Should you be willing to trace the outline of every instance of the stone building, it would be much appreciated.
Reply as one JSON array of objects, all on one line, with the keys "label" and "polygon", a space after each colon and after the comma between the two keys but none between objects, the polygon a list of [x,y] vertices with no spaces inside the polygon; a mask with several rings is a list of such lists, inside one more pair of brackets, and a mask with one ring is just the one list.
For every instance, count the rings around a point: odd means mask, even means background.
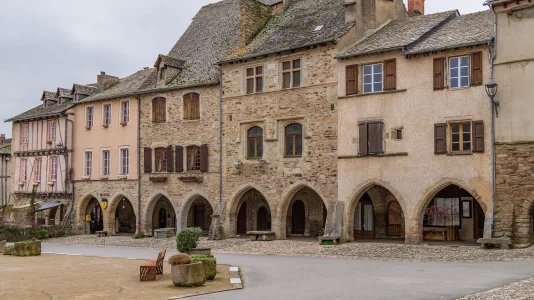
[{"label": "stone building", "polygon": [[496,173],[495,192],[495,218],[494,233],[495,237],[510,237],[517,248],[531,245],[534,240],[534,188],[532,184],[532,177],[534,165],[534,125],[532,118],[534,107],[531,102],[534,89],[532,82],[534,75],[534,43],[531,38],[534,25],[534,3],[526,1],[486,1],[496,12],[496,47],[494,65],[494,80],[498,85],[498,89],[495,99],[500,104],[496,107],[495,128]]},{"label": "stone building", "polygon": [[490,104],[483,85],[489,77],[488,46],[493,37],[491,12],[486,11],[460,16],[456,10],[429,15],[420,15],[387,23],[371,35],[338,54],[338,58],[339,164],[339,201],[344,204],[343,235],[346,240],[362,237],[369,238],[402,237],[409,243],[419,243],[426,239],[441,239],[475,241],[483,236],[485,216],[491,209]]},{"label": "stone building", "polygon": [[11,189],[10,179],[13,173],[13,170],[11,160],[11,139],[6,139],[5,134],[1,134],[0,137],[0,207],[8,205],[10,201]]}]

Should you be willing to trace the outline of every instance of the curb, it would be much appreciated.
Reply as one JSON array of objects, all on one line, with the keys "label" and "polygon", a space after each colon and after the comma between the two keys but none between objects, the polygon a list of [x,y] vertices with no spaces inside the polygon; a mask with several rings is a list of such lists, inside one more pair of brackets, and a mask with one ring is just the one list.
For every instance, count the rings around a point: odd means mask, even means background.
[{"label": "curb", "polygon": [[230,275],[230,283],[234,289],[242,289],[243,287],[243,285],[240,274],[239,267],[232,267],[232,265],[229,269]]}]

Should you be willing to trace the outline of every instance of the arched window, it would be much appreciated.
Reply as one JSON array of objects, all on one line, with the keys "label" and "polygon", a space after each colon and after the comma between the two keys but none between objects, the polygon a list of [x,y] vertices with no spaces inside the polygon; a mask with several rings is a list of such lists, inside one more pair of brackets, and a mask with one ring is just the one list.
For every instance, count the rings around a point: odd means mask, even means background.
[{"label": "arched window", "polygon": [[184,116],[184,120],[196,120],[200,119],[200,105],[199,101],[200,95],[196,93],[189,93],[183,96]]},{"label": "arched window", "polygon": [[167,172],[167,164],[166,149],[164,148],[156,148],[155,151],[155,156],[156,172]]},{"label": "arched window", "polygon": [[152,114],[153,122],[156,123],[161,123],[166,122],[166,99],[161,97],[159,97],[152,100]]},{"label": "arched window", "polygon": [[303,144],[302,141],[302,125],[297,123],[289,124],[285,129],[285,157],[301,157],[302,155]]},{"label": "arched window", "polygon": [[200,151],[200,147],[196,146],[190,146],[188,147],[187,148],[187,170],[190,171],[200,171],[201,159]]},{"label": "arched window", "polygon": [[253,127],[248,130],[247,137],[248,141],[247,146],[247,158],[250,159],[261,159],[263,155],[263,129],[260,127]]}]

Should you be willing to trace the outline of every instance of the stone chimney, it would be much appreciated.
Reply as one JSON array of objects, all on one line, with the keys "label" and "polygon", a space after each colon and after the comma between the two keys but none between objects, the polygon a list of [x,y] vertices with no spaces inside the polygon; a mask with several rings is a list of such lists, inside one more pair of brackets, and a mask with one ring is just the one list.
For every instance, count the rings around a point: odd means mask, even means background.
[{"label": "stone chimney", "polygon": [[420,15],[424,15],[425,7],[425,0],[408,0],[408,15],[411,17]]},{"label": "stone chimney", "polygon": [[272,15],[272,9],[271,7],[260,2],[255,0],[239,0],[240,16],[240,46],[243,47],[247,45],[254,38],[258,32],[266,23]]},{"label": "stone chimney", "polygon": [[0,145],[3,145],[5,142],[5,134],[0,134]]},{"label": "stone chimney", "polygon": [[97,76],[97,84],[98,92],[101,92],[119,83],[119,78],[114,76],[107,75],[102,71],[100,75]]}]

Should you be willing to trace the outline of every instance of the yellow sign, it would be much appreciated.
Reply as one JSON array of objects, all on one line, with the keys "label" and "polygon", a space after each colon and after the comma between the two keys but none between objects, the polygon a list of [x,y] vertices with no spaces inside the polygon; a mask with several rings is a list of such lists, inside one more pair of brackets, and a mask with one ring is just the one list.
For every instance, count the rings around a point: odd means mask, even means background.
[{"label": "yellow sign", "polygon": [[107,208],[108,204],[108,200],[107,198],[103,198],[102,201],[102,208],[105,209]]},{"label": "yellow sign", "polygon": [[85,217],[85,221],[88,222],[92,221],[91,220],[91,215],[86,215]]}]

